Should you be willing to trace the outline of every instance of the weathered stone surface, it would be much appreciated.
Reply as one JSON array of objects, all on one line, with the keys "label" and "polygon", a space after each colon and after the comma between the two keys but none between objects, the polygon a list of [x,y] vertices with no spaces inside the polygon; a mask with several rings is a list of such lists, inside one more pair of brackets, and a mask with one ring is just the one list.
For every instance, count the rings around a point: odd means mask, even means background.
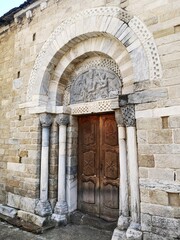
[{"label": "weathered stone surface", "polygon": [[156,168],[151,168],[148,170],[148,174],[149,178],[155,180],[155,179],[158,180],[170,181],[173,182],[174,180],[174,171],[173,169],[169,169],[165,168],[167,169],[158,168],[160,169]]},{"label": "weathered stone surface", "polygon": [[180,219],[162,218],[164,217],[153,216],[152,219],[153,233],[164,236],[165,237],[172,237],[176,238],[180,236],[180,227],[179,229],[180,223]]},{"label": "weathered stone surface", "polygon": [[180,165],[179,161],[180,157],[180,154],[156,154],[158,155],[154,155],[155,160],[155,164],[157,168],[164,168],[179,169],[179,165]]},{"label": "weathered stone surface", "polygon": [[141,118],[136,120],[137,125],[137,129],[142,130],[147,130],[160,129],[162,125],[161,125],[162,123],[160,118]]},{"label": "weathered stone surface", "polygon": [[168,196],[167,192],[156,190],[150,190],[149,193],[149,199],[151,203],[162,205],[168,205],[169,201],[168,200]]},{"label": "weathered stone surface", "polygon": [[151,144],[168,144],[173,142],[172,135],[172,130],[162,129],[164,130],[149,131],[148,134],[148,142]]},{"label": "weathered stone surface", "polygon": [[130,217],[125,217],[121,215],[118,220],[117,228],[122,231],[128,229],[130,222]]},{"label": "weathered stone surface", "polygon": [[36,205],[34,209],[34,212],[38,215],[42,217],[44,217],[48,216],[52,214],[52,209],[49,201],[47,200],[43,202],[42,200],[39,200]]},{"label": "weathered stone surface", "polygon": [[139,166],[142,167],[152,168],[155,167],[154,155],[139,155],[138,159],[139,161]]},{"label": "weathered stone surface", "polygon": [[17,210],[13,208],[6,206],[5,206],[1,204],[0,205],[0,213],[9,217],[14,218],[17,214]]},{"label": "weathered stone surface", "polygon": [[29,222],[41,227],[44,225],[47,219],[48,218],[38,216],[34,214],[19,210],[17,216],[23,220],[27,222]]},{"label": "weathered stone surface", "polygon": [[22,210],[34,213],[35,203],[35,199],[33,199],[26,197],[22,197],[22,196],[10,193],[8,193],[8,203],[6,203],[10,206],[18,209],[22,209]]},{"label": "weathered stone surface", "polygon": [[178,116],[170,116],[169,119],[169,124],[170,128],[180,128],[180,117]]},{"label": "weathered stone surface", "polygon": [[146,103],[155,101],[165,98],[167,98],[168,94],[167,96],[167,90],[165,89],[159,89],[155,90],[146,90],[134,93],[135,94],[129,95],[128,100],[129,103],[133,103],[135,104],[142,103]]},{"label": "weathered stone surface", "polygon": [[[148,1],[130,0],[106,0],[91,1],[85,0],[82,5],[79,0],[75,2],[71,0],[64,1],[35,1],[14,14],[10,13],[12,21],[10,26],[4,26],[0,19],[0,136],[0,202],[7,203],[11,206],[33,212],[35,205],[34,199],[39,197],[39,169],[41,141],[41,133],[39,120],[39,113],[53,113],[54,120],[56,114],[66,112],[73,113],[70,106],[68,111],[61,105],[68,102],[71,96],[64,94],[71,86],[70,82],[91,68],[96,70],[96,74],[101,69],[109,70],[122,77],[122,85],[117,89],[111,86],[113,79],[100,79],[104,82],[108,82],[106,87],[111,95],[104,92],[93,93],[88,88],[88,99],[93,96],[104,97],[114,96],[112,92],[129,94],[129,100],[137,103],[135,107],[139,164],[139,175],[141,187],[140,193],[142,205],[142,212],[144,212],[142,227],[145,231],[144,238],[153,240],[160,239],[173,239],[168,234],[165,229],[160,226],[153,226],[155,232],[151,233],[150,220],[148,216],[162,216],[167,219],[179,217],[179,203],[178,199],[180,176],[179,164],[180,150],[180,106],[180,94],[179,79],[180,53],[179,14],[180,4],[178,0],[171,1],[167,0]],[[69,132],[67,166],[67,199],[70,212],[77,208],[77,149],[78,133],[77,129],[73,132]],[[57,125],[55,121],[51,128],[50,147],[49,197],[52,204],[57,199],[57,160],[58,150]],[[103,101],[101,105],[96,103],[90,108],[83,103],[76,108],[76,114],[101,112],[112,111],[118,107],[117,102],[111,107]],[[31,102],[26,103],[27,95],[38,105],[34,106]],[[163,67],[163,75],[162,80],[156,76],[161,76],[160,61]],[[95,81],[97,90],[102,90],[103,86],[97,86],[101,81]],[[126,7],[127,11],[118,10],[118,7]],[[152,35],[156,36],[156,44],[154,44]],[[31,90],[26,89],[28,85],[33,86]],[[131,16],[128,11],[139,18]],[[158,52],[161,58],[158,62]],[[38,2],[38,7],[33,5]],[[144,23],[149,26],[148,30]],[[85,237],[89,237],[86,232]]]},{"label": "weathered stone surface", "polygon": [[149,214],[141,214],[141,228],[144,233],[144,231],[147,232],[151,232],[152,228],[152,216]]},{"label": "weathered stone surface", "polygon": [[124,240],[128,239],[126,238],[126,234],[125,231],[122,231],[117,228],[116,228],[113,233],[111,240]]},{"label": "weathered stone surface", "polygon": [[126,235],[127,239],[132,240],[136,240],[134,239],[141,240],[142,240],[142,232],[134,229],[129,228],[126,233]]},{"label": "weathered stone surface", "polygon": [[180,144],[180,129],[176,129],[175,131],[174,129],[174,143],[176,144]]},{"label": "weathered stone surface", "polygon": [[177,193],[170,192],[172,193],[168,193],[169,205],[171,206],[180,207],[180,193],[177,192]]},{"label": "weathered stone surface", "polygon": [[141,203],[141,207],[142,213],[150,214],[151,215],[163,217],[168,218],[179,218],[180,216],[180,209],[178,207],[174,207],[166,206],[155,204],[145,203]]},{"label": "weathered stone surface", "polygon": [[147,142],[147,131],[142,130],[138,130],[137,133],[137,139],[139,144],[146,144]]}]

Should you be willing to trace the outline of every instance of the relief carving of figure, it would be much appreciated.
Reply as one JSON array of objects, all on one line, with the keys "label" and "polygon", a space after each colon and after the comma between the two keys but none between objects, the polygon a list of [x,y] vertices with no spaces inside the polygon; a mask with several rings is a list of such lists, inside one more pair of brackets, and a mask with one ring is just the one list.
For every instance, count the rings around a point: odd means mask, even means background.
[{"label": "relief carving of figure", "polygon": [[71,87],[71,104],[76,103],[85,102],[89,102],[97,100],[110,98],[117,97],[120,91],[121,84],[120,82],[120,78],[113,72],[109,70],[99,69],[91,69],[87,71],[78,76],[74,81]]}]

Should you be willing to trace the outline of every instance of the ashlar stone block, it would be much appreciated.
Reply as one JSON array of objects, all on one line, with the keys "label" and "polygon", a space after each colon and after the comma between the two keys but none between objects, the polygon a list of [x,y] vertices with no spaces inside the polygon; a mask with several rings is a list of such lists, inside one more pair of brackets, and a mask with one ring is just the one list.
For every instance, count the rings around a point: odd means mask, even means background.
[{"label": "ashlar stone block", "polygon": [[18,217],[27,222],[33,223],[34,224],[40,227],[41,227],[45,224],[46,218],[47,217],[41,217],[34,214],[19,210],[17,216],[18,214]]},{"label": "ashlar stone block", "polygon": [[148,134],[148,142],[151,144],[166,144],[171,143],[173,142],[172,135],[172,130],[166,129],[162,129],[164,130],[149,131]]},{"label": "ashlar stone block", "polygon": [[0,205],[0,213],[6,216],[13,218],[17,215],[17,210],[13,208],[6,206],[5,206],[1,204]]},{"label": "ashlar stone block", "polygon": [[142,167],[152,168],[155,167],[154,155],[139,155],[139,159],[138,157],[139,161],[139,166]]}]

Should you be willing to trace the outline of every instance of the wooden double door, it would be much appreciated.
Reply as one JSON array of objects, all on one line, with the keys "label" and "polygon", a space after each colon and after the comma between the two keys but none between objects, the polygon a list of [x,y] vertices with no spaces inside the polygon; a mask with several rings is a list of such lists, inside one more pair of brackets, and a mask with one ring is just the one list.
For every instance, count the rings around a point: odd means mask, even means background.
[{"label": "wooden double door", "polygon": [[80,211],[88,213],[110,221],[117,220],[119,213],[119,155],[117,123],[116,123],[114,114],[106,114],[102,115],[98,115],[80,116],[78,120],[79,127],[78,156],[78,208]]}]

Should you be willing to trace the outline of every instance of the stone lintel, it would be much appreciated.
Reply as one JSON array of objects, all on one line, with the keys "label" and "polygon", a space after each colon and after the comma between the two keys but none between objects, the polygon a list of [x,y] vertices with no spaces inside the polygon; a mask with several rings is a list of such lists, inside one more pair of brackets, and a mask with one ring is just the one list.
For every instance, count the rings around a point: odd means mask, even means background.
[{"label": "stone lintel", "polygon": [[146,103],[155,102],[159,100],[164,99],[168,97],[167,89],[155,89],[151,90],[142,90],[134,92],[134,93],[122,95],[119,98],[119,106],[122,107],[128,104],[139,104]]}]

